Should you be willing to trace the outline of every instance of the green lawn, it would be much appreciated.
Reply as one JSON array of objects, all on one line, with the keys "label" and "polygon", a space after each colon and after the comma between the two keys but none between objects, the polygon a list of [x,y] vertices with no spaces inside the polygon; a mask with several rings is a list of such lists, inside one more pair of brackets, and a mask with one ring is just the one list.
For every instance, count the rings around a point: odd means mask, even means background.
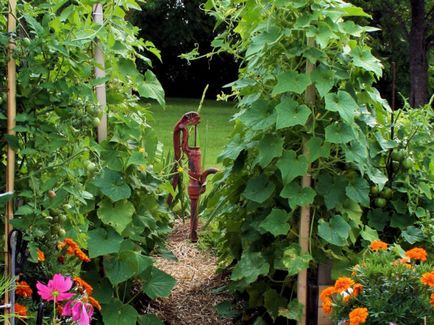
[{"label": "green lawn", "polygon": [[[235,112],[234,105],[229,103],[213,101],[214,100],[205,100],[201,109],[201,122],[199,126],[198,144],[200,145],[202,152],[202,157],[206,167],[217,166],[216,159],[224,147],[232,130],[233,126],[229,120]],[[168,98],[165,110],[156,104],[151,106],[151,109],[154,114],[154,121],[153,126],[157,133],[159,140],[163,143],[165,154],[169,151],[173,153],[173,143],[172,139],[174,126],[184,113],[190,111],[197,111],[200,99],[193,99]]]}]

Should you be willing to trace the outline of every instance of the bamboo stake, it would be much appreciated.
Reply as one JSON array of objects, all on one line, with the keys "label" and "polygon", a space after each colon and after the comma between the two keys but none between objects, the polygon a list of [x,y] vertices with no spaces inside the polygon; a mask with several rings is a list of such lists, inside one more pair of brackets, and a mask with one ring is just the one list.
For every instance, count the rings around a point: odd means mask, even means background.
[{"label": "bamboo stake", "polygon": [[[7,81],[7,85],[8,89],[7,94],[7,134],[10,135],[15,136],[16,115],[16,63],[13,57],[13,53],[15,48],[16,18],[16,0],[9,0],[8,5],[8,25],[7,29],[9,37],[8,48]],[[13,205],[13,201],[11,198],[6,205],[5,226],[5,276],[10,279],[11,273],[10,266],[11,268],[8,240],[9,234],[12,228],[9,222],[14,216]],[[12,147],[8,144],[7,151],[6,192],[14,192],[15,164],[15,153]],[[5,294],[4,304],[9,304],[10,299],[8,290]],[[9,320],[7,318],[7,309],[5,312],[6,323],[9,324]]]},{"label": "bamboo stake", "polygon": [[[301,253],[308,253],[309,249],[310,226],[311,216],[310,205],[301,207],[300,217],[299,238],[299,244],[301,249]],[[308,290],[307,285],[307,270],[304,270],[298,273],[297,292],[298,301],[303,305],[303,318],[297,323],[300,325],[307,325],[307,294]],[[314,107],[316,94],[314,85],[312,84],[306,89],[305,96],[305,103],[310,107]],[[311,164],[309,163],[307,175],[303,176],[302,181],[302,188],[311,187],[312,179],[310,174]],[[306,73],[309,74],[314,70],[315,66],[307,60],[306,65]],[[310,153],[305,143],[307,142],[303,138],[303,154],[305,157],[309,157]],[[313,47],[315,43],[313,38],[308,38],[307,43],[308,47]]]},{"label": "bamboo stake", "polygon": [[[106,102],[106,90],[105,81],[96,86],[96,94],[100,109],[103,113],[99,124],[97,133],[98,135],[98,142],[104,141],[107,137],[107,125]],[[105,77],[105,72],[104,67],[105,67],[103,50],[99,40],[96,41],[95,56],[96,65],[95,68],[95,78],[101,78]],[[93,6],[93,15],[95,24],[103,25],[103,5],[100,3],[98,3]]]}]

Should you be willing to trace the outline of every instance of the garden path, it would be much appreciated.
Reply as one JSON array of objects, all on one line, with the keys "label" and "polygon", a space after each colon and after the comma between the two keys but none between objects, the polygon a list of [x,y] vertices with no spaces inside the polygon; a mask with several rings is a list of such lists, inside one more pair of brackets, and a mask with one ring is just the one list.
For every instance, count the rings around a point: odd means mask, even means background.
[{"label": "garden path", "polygon": [[208,252],[200,249],[188,239],[189,233],[189,225],[187,220],[184,224],[180,219],[175,225],[172,233],[169,237],[167,243],[167,248],[173,252],[178,261],[173,261],[160,257],[156,257],[156,266],[176,278],[177,283],[171,294],[168,298],[159,299],[155,301],[148,307],[148,311],[157,314],[167,325],[200,325],[204,324],[223,325],[228,325],[233,323],[229,320],[220,318],[216,313],[215,306],[220,303],[232,297],[224,290],[227,281],[224,276],[220,274],[216,274],[217,262],[217,258]]}]

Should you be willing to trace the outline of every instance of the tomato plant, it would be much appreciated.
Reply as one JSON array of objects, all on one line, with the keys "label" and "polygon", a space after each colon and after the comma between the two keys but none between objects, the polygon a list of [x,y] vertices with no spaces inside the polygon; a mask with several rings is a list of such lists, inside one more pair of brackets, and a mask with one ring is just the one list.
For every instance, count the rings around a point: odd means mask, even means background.
[{"label": "tomato plant", "polygon": [[[137,71],[136,62],[141,60],[150,65],[147,54],[160,55],[151,42],[137,38],[138,29],[126,20],[126,11],[140,8],[134,0],[106,1],[104,5],[105,20],[102,26],[94,23],[92,17],[92,3],[84,1],[67,2],[59,0],[44,2],[19,2],[15,57],[17,62],[17,136],[1,135],[16,150],[17,162],[14,227],[22,230],[28,244],[29,264],[22,274],[32,287],[37,280],[46,281],[56,272],[76,276],[80,275],[94,286],[94,295],[103,306],[97,318],[105,324],[119,323],[118,309],[126,322],[144,321],[150,317],[141,315],[133,306],[137,297],[149,299],[168,295],[175,281],[172,277],[155,267],[150,255],[163,247],[164,236],[170,231],[171,215],[164,205],[166,182],[157,140],[148,123],[151,116],[143,98],[155,100],[164,106],[164,91],[150,68],[143,74]],[[108,140],[96,144],[95,126],[99,123],[101,115],[93,88],[103,81],[107,83],[107,108],[110,130]],[[79,260],[69,261],[57,245],[66,238],[71,238],[88,253],[91,261],[83,263]],[[97,39],[103,48],[106,61],[106,77],[95,81],[93,52]],[[4,55],[7,39],[3,33],[0,37],[0,69],[4,69],[8,57]],[[5,97],[5,81],[1,79],[1,98]],[[2,102],[0,118],[5,119],[5,104]],[[4,30],[6,21],[2,15],[0,23]],[[6,161],[2,142],[2,164]],[[41,262],[39,254],[45,252],[45,261]]]}]

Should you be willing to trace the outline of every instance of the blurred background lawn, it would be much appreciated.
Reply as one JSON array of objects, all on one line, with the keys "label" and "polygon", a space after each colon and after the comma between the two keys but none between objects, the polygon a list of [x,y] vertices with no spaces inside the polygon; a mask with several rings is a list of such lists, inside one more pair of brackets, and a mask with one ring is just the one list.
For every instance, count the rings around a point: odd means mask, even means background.
[{"label": "blurred background lawn", "polygon": [[[205,100],[200,111],[201,121],[199,125],[198,140],[198,144],[201,148],[203,161],[206,167],[217,166],[217,158],[223,149],[228,140],[228,138],[232,131],[233,125],[229,120],[235,112],[235,108],[233,103],[219,102],[212,100]],[[173,98],[168,98],[166,101],[166,108],[164,109],[157,104],[152,104],[151,107],[155,121],[151,123],[155,130],[159,139],[164,144],[164,152],[166,156],[169,151],[173,158],[173,130],[176,123],[184,113],[191,111],[197,111],[200,101],[199,99]],[[191,131],[190,137],[192,140],[193,134]],[[194,143],[190,140],[190,144]]]}]

